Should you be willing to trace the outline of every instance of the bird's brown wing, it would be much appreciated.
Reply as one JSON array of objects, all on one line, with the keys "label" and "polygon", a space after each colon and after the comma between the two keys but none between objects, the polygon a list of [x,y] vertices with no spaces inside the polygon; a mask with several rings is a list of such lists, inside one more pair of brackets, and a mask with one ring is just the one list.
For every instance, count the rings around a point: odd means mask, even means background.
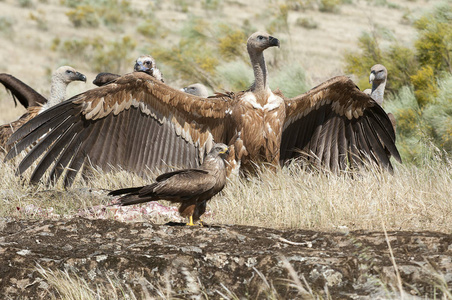
[{"label": "bird's brown wing", "polygon": [[17,103],[16,98],[26,109],[30,106],[35,106],[40,105],[47,103],[47,99],[33,89],[29,86],[20,80],[13,76],[8,74],[2,73],[0,76],[0,82],[5,86],[6,90],[10,92],[14,100],[16,107]]},{"label": "bird's brown wing", "polygon": [[22,173],[43,154],[31,177],[31,182],[37,182],[53,164],[49,179],[58,180],[66,167],[65,186],[71,185],[75,176],[86,162],[108,171],[113,166],[143,175],[148,170],[164,170],[173,167],[194,167],[201,163],[205,154],[210,150],[214,141],[223,142],[226,138],[224,128],[224,119],[229,115],[226,113],[233,99],[219,98],[204,99],[178,91],[158,81],[147,73],[135,72],[118,78],[114,83],[85,92],[47,110],[23,126],[11,136],[9,143],[18,142],[5,158],[10,159],[39,139],[39,143],[34,146],[20,164],[17,172]]},{"label": "bird's brown wing", "polygon": [[306,159],[333,171],[342,170],[361,165],[365,162],[371,162],[388,169],[393,170],[389,157],[393,156],[397,161],[402,161],[395,145],[395,134],[389,118],[382,108],[368,95],[361,92],[349,78],[341,76],[332,78],[304,94],[294,98],[285,100],[286,104],[286,119],[284,125],[281,146],[281,164],[294,157],[304,156]]},{"label": "bird's brown wing", "polygon": [[155,197],[157,196],[161,199],[180,201],[193,199],[211,190],[215,186],[216,178],[210,174],[208,172],[196,169],[187,169],[165,174],[166,175],[164,181],[162,178],[155,184],[143,187],[138,194],[140,198],[151,196]]},{"label": "bird's brown wing", "polygon": [[27,108],[27,112],[23,114],[20,118],[10,123],[0,126],[0,148],[6,152],[11,149],[11,145],[7,145],[7,142],[11,135],[22,126],[30,120],[39,114],[39,111],[43,108],[39,105],[37,106],[31,106]]}]

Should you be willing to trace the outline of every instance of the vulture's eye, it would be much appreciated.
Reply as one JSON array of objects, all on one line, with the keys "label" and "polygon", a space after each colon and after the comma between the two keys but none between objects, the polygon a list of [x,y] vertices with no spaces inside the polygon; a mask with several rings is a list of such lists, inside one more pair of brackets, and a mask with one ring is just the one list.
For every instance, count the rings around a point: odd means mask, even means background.
[{"label": "vulture's eye", "polygon": [[72,73],[72,71],[70,70],[66,70],[67,75],[68,74]]},{"label": "vulture's eye", "polygon": [[259,40],[263,40],[265,38],[263,36],[259,35],[258,38]]}]

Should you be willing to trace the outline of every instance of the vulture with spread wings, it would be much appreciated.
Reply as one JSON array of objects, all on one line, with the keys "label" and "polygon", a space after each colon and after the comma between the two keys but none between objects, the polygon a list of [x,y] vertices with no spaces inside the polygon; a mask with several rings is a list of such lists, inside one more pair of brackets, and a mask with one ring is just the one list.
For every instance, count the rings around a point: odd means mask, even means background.
[{"label": "vulture with spread wings", "polygon": [[13,134],[9,142],[14,144],[14,148],[7,154],[8,160],[38,141],[18,166],[18,172],[22,173],[31,166],[34,161],[39,161],[31,177],[31,182],[37,182],[50,168],[49,181],[56,180],[63,175],[65,186],[70,185],[79,171],[87,172],[90,165],[108,170],[113,166],[144,175],[147,170],[170,170],[175,167],[194,167],[199,165],[215,143],[225,143],[231,150],[229,161],[232,166],[252,170],[256,164],[263,163],[282,165],[290,159],[302,156],[316,164],[335,171],[361,165],[365,162],[374,163],[384,168],[392,170],[390,157],[400,160],[391,123],[383,109],[368,95],[361,92],[348,77],[336,77],[295,98],[287,99],[279,92],[272,92],[268,85],[267,71],[263,53],[265,49],[280,45],[279,40],[266,33],[257,32],[248,37],[247,48],[255,74],[255,81],[249,90],[236,93],[218,94],[214,97],[202,98],[176,90],[145,73],[136,72],[122,76],[111,84],[88,91],[58,105],[39,115]]}]

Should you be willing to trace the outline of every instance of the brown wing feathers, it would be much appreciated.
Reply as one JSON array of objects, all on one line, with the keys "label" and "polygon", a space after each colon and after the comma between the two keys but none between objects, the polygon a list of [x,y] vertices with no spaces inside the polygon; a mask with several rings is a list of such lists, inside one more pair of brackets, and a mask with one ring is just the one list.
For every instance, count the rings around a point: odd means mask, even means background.
[{"label": "brown wing feathers", "polygon": [[27,85],[20,80],[11,75],[2,73],[0,76],[0,81],[11,94],[14,100],[16,107],[17,105],[16,98],[26,109],[30,106],[34,106],[48,102],[43,96]]},{"label": "brown wing feathers", "polygon": [[348,163],[353,167],[361,165],[363,161],[371,161],[379,165],[392,169],[389,158],[392,154],[400,162],[400,157],[395,145],[395,135],[391,127],[390,122],[385,112],[368,97],[359,91],[352,81],[344,77],[336,77],[314,88],[307,93],[296,98],[287,100],[286,104],[288,117],[285,126],[281,143],[281,164],[285,163],[289,159],[299,156],[301,150],[307,160],[319,163],[333,171],[345,168]]},{"label": "brown wing feathers", "polygon": [[[49,180],[59,179],[66,167],[65,183],[70,185],[88,156],[86,163],[108,170],[114,165],[142,175],[149,169],[167,170],[174,166],[193,167],[198,166],[203,155],[199,152],[210,150],[207,143],[212,139],[209,127],[204,124],[199,125],[195,122],[200,116],[184,116],[185,111],[176,111],[169,109],[174,105],[187,106],[174,96],[166,97],[162,95],[157,99],[138,91],[134,94],[126,91],[135,89],[134,80],[143,80],[143,74],[138,74],[137,78],[133,77],[128,83],[123,77],[115,83],[104,88],[110,90],[94,90],[56,106],[45,112],[27,124],[10,138],[10,144],[17,141],[16,150],[8,153],[7,160],[40,139],[39,143],[35,145],[19,165],[18,172],[22,173],[45,152],[32,176],[31,181],[36,182],[42,177],[47,169],[55,162],[50,174]],[[204,110],[212,114],[208,106],[213,104],[200,103],[191,106],[200,113]],[[118,88],[121,84],[125,86],[125,91]],[[91,98],[95,99],[88,103],[84,99]],[[116,91],[121,97],[113,98]],[[173,97],[173,102],[169,102],[169,97]],[[165,91],[153,91],[158,94]],[[149,75],[145,79],[149,82]],[[159,103],[160,99],[167,99]]]}]

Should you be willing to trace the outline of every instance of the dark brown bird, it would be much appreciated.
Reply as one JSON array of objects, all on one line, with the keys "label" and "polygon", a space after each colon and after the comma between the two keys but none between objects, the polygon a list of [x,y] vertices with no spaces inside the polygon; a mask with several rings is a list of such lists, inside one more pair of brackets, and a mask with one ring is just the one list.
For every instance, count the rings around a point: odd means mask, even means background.
[{"label": "dark brown bird", "polygon": [[225,160],[229,152],[228,147],[224,144],[219,143],[214,145],[212,149],[205,158],[203,163],[197,169],[185,169],[162,174],[156,178],[156,182],[150,185],[139,187],[121,189],[110,192],[109,195],[125,195],[118,199],[119,205],[123,206],[159,200],[167,200],[173,203],[180,203],[179,212],[181,216],[190,218],[188,225],[193,225],[205,211],[206,207],[206,202],[223,189],[226,183],[226,169]]},{"label": "dark brown bird", "polygon": [[17,98],[22,105],[27,108],[27,112],[22,115],[19,119],[10,123],[0,126],[0,148],[9,150],[11,148],[6,146],[6,142],[13,133],[24,124],[46,109],[65,100],[66,94],[66,89],[68,84],[74,81],[81,81],[86,82],[86,76],[78,72],[70,66],[62,66],[53,73],[51,81],[51,90],[49,99],[47,99],[30,87],[18,79],[8,74],[0,74],[0,80],[11,93],[14,99]]},{"label": "dark brown bird", "polygon": [[[143,72],[147,73],[152,76],[161,81],[164,82],[162,73],[156,66],[155,60],[152,56],[148,55],[143,55],[137,58],[135,62],[134,69],[135,72]],[[93,82],[97,86],[102,86],[112,82],[122,76],[120,75],[106,72],[102,72],[97,75]]]},{"label": "dark brown bird", "polygon": [[342,76],[332,78],[302,95],[287,100],[279,91],[272,92],[268,85],[268,75],[263,53],[267,48],[280,46],[279,40],[265,33],[256,32],[247,40],[247,47],[254,71],[255,81],[249,90],[237,93],[221,94],[207,98],[197,97],[172,88],[146,73],[136,72],[124,75],[108,85],[85,92],[45,112],[25,125],[10,138],[10,143],[19,142],[8,154],[7,160],[25,149],[45,133],[49,132],[38,145],[34,146],[19,165],[18,172],[22,173],[36,160],[40,159],[31,177],[31,182],[37,182],[52,165],[49,180],[56,180],[67,170],[64,176],[65,186],[70,185],[78,172],[87,164],[99,167],[105,171],[111,170],[112,166],[143,175],[149,170],[169,170],[168,166],[187,168],[199,166],[216,141],[229,145],[231,165],[250,170],[257,164],[283,165],[292,158],[303,157],[310,162],[335,172],[361,166],[368,161],[392,171],[391,156],[400,161],[400,156],[395,145],[395,136],[391,123],[383,109],[369,96],[360,91],[349,78]]}]

